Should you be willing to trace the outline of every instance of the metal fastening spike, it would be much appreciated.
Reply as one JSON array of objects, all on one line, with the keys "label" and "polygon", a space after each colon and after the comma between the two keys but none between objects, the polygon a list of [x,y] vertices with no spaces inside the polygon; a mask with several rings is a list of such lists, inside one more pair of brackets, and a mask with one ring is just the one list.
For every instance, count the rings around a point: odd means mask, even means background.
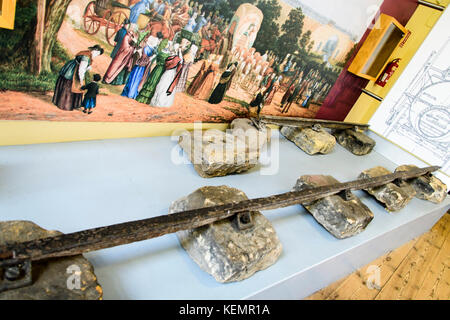
[{"label": "metal fastening spike", "polygon": [[239,230],[246,230],[251,228],[255,225],[254,224],[251,212],[244,212],[236,215],[237,227],[238,225]]}]

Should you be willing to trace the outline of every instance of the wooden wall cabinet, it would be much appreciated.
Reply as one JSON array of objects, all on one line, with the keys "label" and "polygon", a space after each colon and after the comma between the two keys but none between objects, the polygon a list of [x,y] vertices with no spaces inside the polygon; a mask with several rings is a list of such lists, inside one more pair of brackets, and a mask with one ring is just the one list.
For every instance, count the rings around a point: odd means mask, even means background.
[{"label": "wooden wall cabinet", "polygon": [[391,55],[408,31],[405,27],[400,24],[395,18],[385,14],[381,14],[377,20],[372,30],[358,52],[348,69],[348,71],[358,76],[372,81],[376,81],[385,68],[389,61],[388,60]]}]

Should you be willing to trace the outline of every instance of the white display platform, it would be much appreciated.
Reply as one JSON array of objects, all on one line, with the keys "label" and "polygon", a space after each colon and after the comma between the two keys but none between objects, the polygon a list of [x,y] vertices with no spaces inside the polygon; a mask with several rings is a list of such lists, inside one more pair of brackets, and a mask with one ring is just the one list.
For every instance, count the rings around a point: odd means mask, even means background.
[{"label": "white display platform", "polygon": [[[171,160],[171,153],[177,150],[176,142],[169,137],[162,137],[0,147],[0,220],[30,220],[47,229],[56,229],[66,233],[165,214],[171,202],[205,185],[227,185],[243,190],[249,198],[265,196],[290,191],[299,176],[306,174],[324,174],[333,176],[342,182],[356,179],[361,171],[379,165],[393,170],[399,165],[414,162],[408,154],[393,146],[387,149],[395,154],[395,164],[384,151],[386,143],[373,135],[379,142],[375,151],[364,157],[355,156],[338,145],[330,155],[309,156],[274,131],[272,139],[279,139],[280,147],[279,172],[275,175],[261,175],[258,167],[247,173],[219,178],[205,179],[198,176],[190,164],[175,165]],[[362,191],[355,192],[376,216],[363,233],[345,240],[337,240],[322,227],[300,206],[262,212],[272,221],[283,247],[283,252],[279,260],[272,266],[239,283],[220,284],[197,266],[180,246],[175,234],[136,243],[85,254],[94,266],[98,281],[104,289],[104,299],[301,299],[341,278],[378,257],[429,230],[450,207],[450,196],[440,206],[414,198],[407,207],[398,213],[387,213],[377,202]]]}]

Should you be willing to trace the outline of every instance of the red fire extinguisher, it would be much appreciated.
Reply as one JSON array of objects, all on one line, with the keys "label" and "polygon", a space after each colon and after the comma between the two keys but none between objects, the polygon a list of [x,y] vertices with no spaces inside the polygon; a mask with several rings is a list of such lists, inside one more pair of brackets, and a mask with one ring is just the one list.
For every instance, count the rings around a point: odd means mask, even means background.
[{"label": "red fire extinguisher", "polygon": [[394,60],[387,65],[385,69],[376,82],[376,84],[384,88],[387,82],[392,76],[396,70],[399,66],[398,62],[402,59],[399,58]]}]

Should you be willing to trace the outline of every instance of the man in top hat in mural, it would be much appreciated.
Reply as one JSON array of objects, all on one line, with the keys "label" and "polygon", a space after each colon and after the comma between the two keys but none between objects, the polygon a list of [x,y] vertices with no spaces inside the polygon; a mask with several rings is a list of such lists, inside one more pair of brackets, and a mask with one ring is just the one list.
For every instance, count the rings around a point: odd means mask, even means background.
[{"label": "man in top hat in mural", "polygon": [[128,30],[130,24],[130,20],[126,19],[124,19],[122,27],[116,34],[114,40],[116,43],[114,48],[112,51],[110,56],[114,59],[122,43],[122,41]]}]

